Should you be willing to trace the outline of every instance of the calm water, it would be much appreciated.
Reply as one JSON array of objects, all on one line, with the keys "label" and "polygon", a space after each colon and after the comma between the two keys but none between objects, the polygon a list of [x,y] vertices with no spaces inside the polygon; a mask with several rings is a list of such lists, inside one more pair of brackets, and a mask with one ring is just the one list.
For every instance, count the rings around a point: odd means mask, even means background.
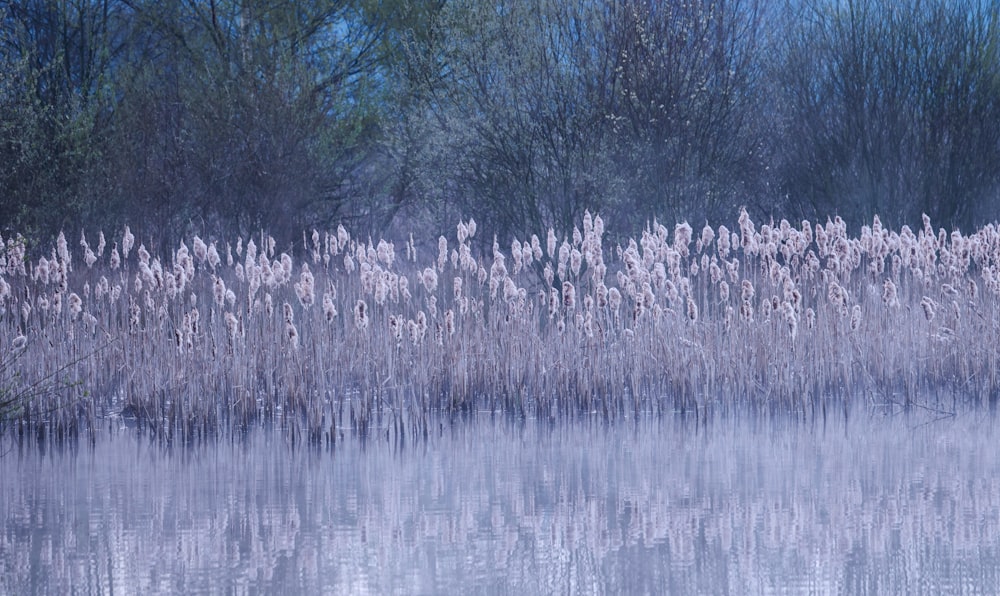
[{"label": "calm water", "polygon": [[221,440],[194,447],[164,446],[127,430],[104,433],[91,445],[57,449],[7,443],[0,461],[0,593],[358,593],[818,593],[996,593],[1000,587],[1000,452],[993,418],[970,414],[932,423],[910,416],[859,416],[827,426],[770,419],[719,420],[703,425],[672,419],[619,424],[514,422],[486,417],[442,426],[424,442],[344,439],[333,450],[292,447],[281,431],[257,430],[239,441]]}]

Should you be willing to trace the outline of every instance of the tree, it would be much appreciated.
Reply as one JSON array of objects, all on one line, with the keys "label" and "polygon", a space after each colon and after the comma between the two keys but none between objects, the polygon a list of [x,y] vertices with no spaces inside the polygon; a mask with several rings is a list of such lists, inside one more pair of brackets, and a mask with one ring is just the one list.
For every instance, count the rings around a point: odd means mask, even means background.
[{"label": "tree", "polygon": [[930,1],[900,4],[879,0],[854,0],[844,3],[806,3],[792,7],[779,72],[774,76],[782,102],[778,107],[784,124],[782,134],[775,137],[782,190],[801,204],[803,216],[838,213],[850,221],[868,220],[875,212],[896,225],[917,222],[923,212],[942,225],[971,225],[989,211],[983,207],[996,204],[1000,178],[1000,46],[1000,12],[995,3]]}]

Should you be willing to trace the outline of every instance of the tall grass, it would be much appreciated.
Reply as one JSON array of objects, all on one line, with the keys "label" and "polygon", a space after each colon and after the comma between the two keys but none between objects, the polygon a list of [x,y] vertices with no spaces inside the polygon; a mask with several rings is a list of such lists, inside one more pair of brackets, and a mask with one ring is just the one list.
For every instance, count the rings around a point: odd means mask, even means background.
[{"label": "tall grass", "polygon": [[488,409],[535,416],[592,411],[610,417],[649,411],[760,406],[804,412],[847,401],[877,406],[917,406],[951,411],[963,405],[994,404],[998,396],[997,351],[1000,233],[992,224],[970,235],[933,229],[926,217],[922,229],[886,230],[876,219],[851,238],[843,222],[756,225],[743,211],[736,229],[706,226],[698,233],[684,222],[670,230],[655,222],[638,238],[607,247],[602,220],[589,214],[561,239],[553,229],[522,238],[480,254],[474,249],[475,221],[459,223],[455,236],[421,244],[353,239],[345,228],[303,236],[302,245],[281,249],[265,234],[227,240],[184,239],[170,255],[151,255],[127,230],[92,247],[85,237],[71,245],[63,236],[44,258],[26,259],[23,241],[7,240],[0,275],[3,349],[17,342],[24,355],[7,364],[24,384],[60,373],[80,383],[55,387],[18,407],[16,423],[50,425],[55,414],[91,421],[112,413],[157,428],[190,431],[272,417],[302,421],[313,434],[345,424],[365,428],[376,415],[393,414],[397,424],[425,424],[430,412]]}]

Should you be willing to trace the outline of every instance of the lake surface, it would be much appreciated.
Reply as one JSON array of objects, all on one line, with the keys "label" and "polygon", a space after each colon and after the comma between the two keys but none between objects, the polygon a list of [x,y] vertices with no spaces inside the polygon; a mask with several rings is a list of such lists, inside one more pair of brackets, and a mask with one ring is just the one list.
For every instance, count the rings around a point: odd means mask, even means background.
[{"label": "lake surface", "polygon": [[426,440],[400,442],[378,433],[364,442],[348,434],[332,448],[291,445],[287,431],[256,429],[237,439],[222,438],[193,445],[165,445],[127,428],[100,432],[94,441],[59,448],[4,439],[0,468],[0,593],[325,593],[348,594],[527,593],[732,594],[807,593],[997,593],[1000,586],[1000,446],[993,416],[973,413],[935,421],[915,415],[863,415],[826,424],[748,416],[699,423],[672,417],[618,423],[517,421],[487,415],[436,425]]}]

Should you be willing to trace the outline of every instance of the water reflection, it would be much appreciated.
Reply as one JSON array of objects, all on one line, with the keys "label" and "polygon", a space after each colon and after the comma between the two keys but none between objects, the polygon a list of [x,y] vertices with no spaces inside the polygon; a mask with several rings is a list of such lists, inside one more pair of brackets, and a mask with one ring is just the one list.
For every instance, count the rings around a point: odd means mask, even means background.
[{"label": "water reflection", "polygon": [[778,419],[715,420],[705,427],[674,419],[615,424],[515,422],[489,417],[438,426],[426,441],[342,440],[333,451],[290,446],[287,433],[259,429],[240,439],[169,448],[128,431],[101,434],[92,445],[50,450],[12,445],[0,460],[0,516],[0,593],[304,592],[347,593],[563,592],[692,593],[993,593],[1000,584],[1000,463],[993,420],[972,414],[927,424],[913,417],[855,417],[835,428]]}]

